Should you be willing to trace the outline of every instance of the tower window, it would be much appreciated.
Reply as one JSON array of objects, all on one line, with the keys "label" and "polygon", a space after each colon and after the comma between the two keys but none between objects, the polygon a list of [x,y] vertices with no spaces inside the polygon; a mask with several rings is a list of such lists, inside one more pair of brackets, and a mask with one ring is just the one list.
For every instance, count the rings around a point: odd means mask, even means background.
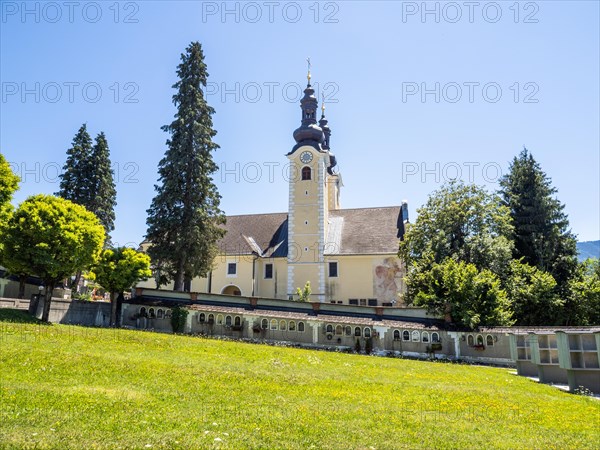
[{"label": "tower window", "polygon": [[338,277],[338,266],[337,262],[329,262],[329,277]]},{"label": "tower window", "polygon": [[302,180],[311,180],[311,168],[307,166],[306,166],[302,168],[302,173],[301,171],[302,176]]}]

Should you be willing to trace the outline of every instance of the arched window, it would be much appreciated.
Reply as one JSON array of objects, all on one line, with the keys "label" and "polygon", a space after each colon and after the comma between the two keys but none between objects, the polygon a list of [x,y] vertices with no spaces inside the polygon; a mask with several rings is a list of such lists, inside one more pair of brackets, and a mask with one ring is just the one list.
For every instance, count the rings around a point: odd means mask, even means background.
[{"label": "arched window", "polygon": [[365,327],[364,330],[364,337],[368,338],[371,337],[371,329],[369,327]]},{"label": "arched window", "polygon": [[474,339],[472,335],[468,335],[467,340],[467,342],[469,346],[473,346],[474,344]]},{"label": "arched window", "polygon": [[304,332],[305,330],[305,326],[304,322],[299,322],[298,325],[298,332]]},{"label": "arched window", "polygon": [[409,331],[405,330],[404,330],[402,335],[403,339],[403,341],[409,341],[410,339],[410,335]]},{"label": "arched window", "polygon": [[326,333],[333,333],[333,325],[329,324],[326,327]]},{"label": "arched window", "polygon": [[477,345],[482,345],[484,344],[484,340],[482,335],[477,335]]},{"label": "arched window", "polygon": [[214,316],[213,314],[209,314],[208,317],[208,322],[209,324],[213,324],[215,319],[214,320]]},{"label": "arched window", "polygon": [[400,340],[400,331],[398,330],[394,330],[393,334],[393,338],[395,342],[396,341]]},{"label": "arched window", "polygon": [[240,316],[236,316],[234,320],[234,325],[237,327],[241,326],[241,320]]},{"label": "arched window", "polygon": [[355,333],[354,331],[355,337],[360,337],[362,335],[361,328],[359,327],[355,327]]},{"label": "arched window", "polygon": [[425,331],[423,332],[422,333],[422,342],[427,343],[429,342],[429,333]]},{"label": "arched window", "polygon": [[162,319],[164,316],[164,311],[162,309],[158,309],[157,313],[157,317],[158,319]]},{"label": "arched window", "polygon": [[167,311],[166,309],[165,316],[167,318],[171,318],[172,314],[172,313],[170,309],[168,309]]},{"label": "arched window", "polygon": [[270,323],[270,329],[273,330],[277,330],[278,328],[278,324],[276,319],[272,319]]},{"label": "arched window", "polygon": [[306,166],[302,168],[301,174],[302,176],[302,180],[311,180],[311,168],[307,166]]},{"label": "arched window", "polygon": [[285,320],[281,320],[279,326],[280,330],[285,331],[287,328],[287,322]]},{"label": "arched window", "polygon": [[232,317],[228,315],[227,317],[226,315],[225,324],[227,326],[231,326],[232,324]]},{"label": "arched window", "polygon": [[351,326],[346,326],[345,329],[345,335],[347,336],[351,336],[352,334],[352,330]]},{"label": "arched window", "polygon": [[494,340],[492,335],[487,335],[486,338],[486,342],[487,346],[493,346],[494,344]]},{"label": "arched window", "polygon": [[155,318],[155,312],[154,308],[150,308],[149,311],[149,317],[151,318]]},{"label": "arched window", "polygon": [[217,325],[222,325],[223,323],[223,316],[222,314],[218,314],[217,317]]},{"label": "arched window", "polygon": [[419,342],[420,340],[420,333],[416,330],[412,332],[412,341],[415,342]]},{"label": "arched window", "polygon": [[437,332],[433,332],[431,336],[431,339],[432,343],[439,343],[440,341],[439,334]]},{"label": "arched window", "polygon": [[342,335],[343,333],[343,327],[341,325],[337,325],[335,329],[335,334],[338,335]]},{"label": "arched window", "polygon": [[205,313],[200,313],[198,316],[198,322],[201,323],[205,322],[206,318]]},{"label": "arched window", "polygon": [[139,316],[142,317],[147,317],[146,307],[145,309],[145,307],[141,307],[139,311]]},{"label": "arched window", "polygon": [[266,319],[262,319],[261,324],[261,328],[265,330],[268,329],[268,320]]},{"label": "arched window", "polygon": [[296,331],[296,325],[295,321],[290,321],[289,323],[288,330],[291,331]]}]

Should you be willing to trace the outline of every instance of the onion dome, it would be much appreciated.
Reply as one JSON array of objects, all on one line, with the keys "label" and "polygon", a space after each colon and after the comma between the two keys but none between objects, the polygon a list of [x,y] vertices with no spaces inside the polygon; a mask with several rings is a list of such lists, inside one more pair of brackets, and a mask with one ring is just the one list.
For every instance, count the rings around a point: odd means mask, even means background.
[{"label": "onion dome", "polygon": [[318,144],[322,143],[324,140],[323,130],[317,125],[316,116],[318,105],[317,99],[314,94],[315,92],[310,83],[311,79],[310,68],[310,59],[309,61],[309,68],[307,76],[308,81],[306,89],[304,91],[304,95],[300,102],[302,113],[302,119],[301,126],[294,131],[293,136],[295,140],[298,144],[305,141],[311,141]]}]

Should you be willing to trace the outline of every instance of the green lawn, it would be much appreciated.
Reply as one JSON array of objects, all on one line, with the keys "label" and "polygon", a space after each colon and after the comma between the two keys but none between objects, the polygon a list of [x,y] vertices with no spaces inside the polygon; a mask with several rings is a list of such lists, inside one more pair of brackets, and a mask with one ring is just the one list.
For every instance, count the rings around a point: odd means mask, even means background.
[{"label": "green lawn", "polygon": [[361,356],[256,345],[154,333],[16,322],[21,314],[0,312],[0,448],[191,448],[337,448],[341,449],[440,448],[575,448],[598,448],[600,441],[600,401],[570,394],[509,373],[506,369]]}]

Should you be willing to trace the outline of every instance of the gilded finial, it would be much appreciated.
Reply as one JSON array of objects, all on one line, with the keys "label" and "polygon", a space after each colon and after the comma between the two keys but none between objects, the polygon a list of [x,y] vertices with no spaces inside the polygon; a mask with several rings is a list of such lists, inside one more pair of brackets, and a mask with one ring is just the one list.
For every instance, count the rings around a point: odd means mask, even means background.
[{"label": "gilded finial", "polygon": [[324,93],[321,94],[322,100],[322,105],[321,107],[322,113],[323,118],[325,114],[325,98]]},{"label": "gilded finial", "polygon": [[311,71],[310,73],[311,67],[310,57],[308,57],[307,60],[308,68],[307,79],[309,84],[310,84],[311,76]]}]

